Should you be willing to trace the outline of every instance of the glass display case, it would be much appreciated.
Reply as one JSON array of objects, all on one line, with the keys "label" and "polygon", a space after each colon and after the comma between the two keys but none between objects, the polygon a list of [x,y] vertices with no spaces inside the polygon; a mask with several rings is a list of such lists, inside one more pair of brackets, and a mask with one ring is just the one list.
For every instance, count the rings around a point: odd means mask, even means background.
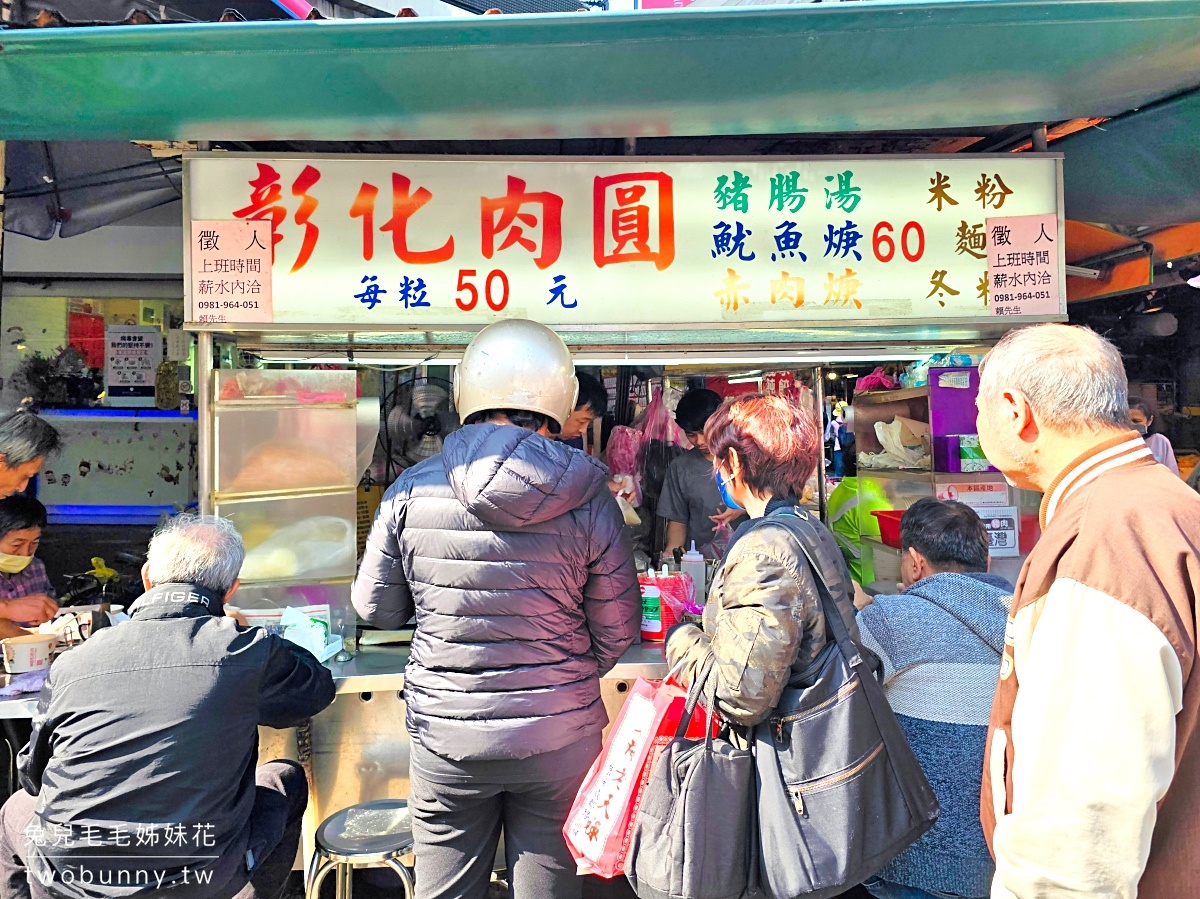
[{"label": "glass display case", "polygon": [[309,406],[354,405],[358,386],[354,370],[274,370],[252,369],[221,369],[216,371],[215,393],[216,403],[229,407],[244,404],[254,407],[273,404],[299,402]]},{"label": "glass display case", "polygon": [[277,371],[220,369],[214,372],[212,489],[211,499],[215,513],[231,520],[242,536],[247,553],[240,575],[242,586],[234,605],[247,609],[329,606],[331,633],[353,637],[355,618],[350,602],[350,584],[356,569],[357,545],[356,377],[354,371],[334,370]]},{"label": "glass display case", "polygon": [[351,603],[351,579],[319,583],[302,584],[294,583],[251,583],[241,586],[231,604],[246,612],[269,612],[290,607],[312,610],[328,607],[331,633],[344,636],[348,640],[353,640],[357,617]]},{"label": "glass display case", "polygon": [[356,497],[353,490],[317,494],[242,498],[228,502],[218,498],[215,508],[217,514],[231,520],[243,537],[247,555],[240,579],[248,582],[349,577],[354,575],[356,556]]},{"label": "glass display case", "polygon": [[[221,409],[215,421],[215,492],[224,497],[247,494],[282,493],[332,488],[353,488],[357,483],[355,443],[356,413],[353,405],[331,406],[281,402],[267,406],[232,405]],[[351,442],[345,443],[345,434],[351,434]]]}]

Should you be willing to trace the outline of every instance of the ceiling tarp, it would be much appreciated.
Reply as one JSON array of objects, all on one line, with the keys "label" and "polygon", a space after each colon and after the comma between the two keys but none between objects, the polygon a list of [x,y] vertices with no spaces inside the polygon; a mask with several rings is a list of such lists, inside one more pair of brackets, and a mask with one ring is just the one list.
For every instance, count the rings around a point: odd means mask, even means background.
[{"label": "ceiling tarp", "polygon": [[43,142],[9,141],[6,145],[5,173],[8,180],[3,221],[4,230],[39,239],[49,239],[57,232],[62,237],[71,237],[182,198],[182,175],[179,160],[154,158],[149,151],[128,142],[96,142],[84,145]]},{"label": "ceiling tarp", "polygon": [[[1068,303],[1091,299],[1148,285],[1153,280],[1151,250],[1148,244],[1101,227],[1068,219],[1065,223],[1067,277],[1066,282]],[[1094,260],[1100,260],[1110,256],[1113,262],[1092,270],[1097,277],[1072,276],[1070,267],[1076,265],[1086,268]],[[1143,246],[1146,252],[1137,253]]]},{"label": "ceiling tarp", "polygon": [[1066,212],[1073,219],[1118,225],[1158,227],[1200,220],[1200,162],[1196,153],[1200,142],[1200,93],[1194,92],[1130,114],[1055,142],[1052,149],[1065,153],[1064,182]]},{"label": "ceiling tarp", "polygon": [[452,139],[836,132],[976,126],[1116,115],[1200,84],[1200,0],[937,0],[922,2],[881,1],[789,7],[527,16],[57,29],[0,32],[0,138],[61,140],[152,139],[269,140]]}]

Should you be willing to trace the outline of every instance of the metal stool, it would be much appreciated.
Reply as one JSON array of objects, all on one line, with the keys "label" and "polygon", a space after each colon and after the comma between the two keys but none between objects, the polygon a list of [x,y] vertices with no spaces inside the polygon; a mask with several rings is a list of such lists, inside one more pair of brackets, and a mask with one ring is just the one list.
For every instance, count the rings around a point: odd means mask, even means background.
[{"label": "metal stool", "polygon": [[306,899],[319,899],[322,882],[331,871],[336,872],[335,899],[352,899],[352,873],[357,868],[387,867],[394,871],[402,881],[406,899],[414,899],[413,873],[399,859],[413,850],[410,814],[405,800],[386,799],[368,802],[346,808],[327,818],[318,828],[315,837],[315,849],[307,871]]}]

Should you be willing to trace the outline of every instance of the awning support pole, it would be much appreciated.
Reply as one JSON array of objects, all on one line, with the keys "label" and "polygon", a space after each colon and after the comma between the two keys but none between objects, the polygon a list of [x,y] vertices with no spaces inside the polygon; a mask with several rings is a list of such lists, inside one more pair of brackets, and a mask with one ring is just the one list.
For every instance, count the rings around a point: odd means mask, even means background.
[{"label": "awning support pole", "polygon": [[819,448],[817,473],[818,477],[817,491],[819,512],[819,516],[822,522],[827,522],[827,495],[824,438],[825,425],[824,420],[824,374],[821,365],[813,368],[813,392],[815,400],[815,418]]},{"label": "awning support pole", "polygon": [[1034,129],[1032,136],[1032,147],[1035,152],[1046,152],[1048,148],[1047,126],[1043,124]]},{"label": "awning support pole", "polygon": [[3,270],[4,252],[4,223],[5,201],[4,189],[5,181],[5,142],[0,139],[0,296],[3,296],[3,288],[4,274]]},{"label": "awning support pole", "polygon": [[201,514],[213,514],[214,506],[212,499],[214,418],[213,408],[214,362],[213,334],[206,332],[196,332],[195,336],[197,341],[196,356],[196,386],[198,459],[198,503]]},{"label": "awning support pole", "polygon": [[[198,506],[200,513],[210,515],[214,513],[213,491],[214,459],[214,413],[212,408],[215,377],[214,373],[214,345],[213,334],[206,332],[193,332],[197,341],[196,356],[196,393],[198,450],[197,454],[198,474]],[[209,141],[196,141],[198,151],[210,151],[211,145]]]}]

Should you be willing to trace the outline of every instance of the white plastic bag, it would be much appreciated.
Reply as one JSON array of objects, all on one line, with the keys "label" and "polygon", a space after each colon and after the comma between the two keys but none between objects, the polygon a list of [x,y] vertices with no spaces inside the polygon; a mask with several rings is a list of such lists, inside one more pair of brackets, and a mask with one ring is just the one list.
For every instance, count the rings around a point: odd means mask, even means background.
[{"label": "white plastic bag", "polygon": [[282,528],[247,553],[240,574],[240,579],[247,582],[273,580],[284,580],[330,573],[353,565],[356,554],[355,531],[353,523],[334,516],[315,516]]},{"label": "white plastic bag", "polygon": [[920,436],[913,434],[911,429],[905,426],[907,420],[898,417],[890,423],[877,422],[874,427],[877,438],[887,454],[895,460],[897,468],[921,468],[928,467],[929,455]]}]

